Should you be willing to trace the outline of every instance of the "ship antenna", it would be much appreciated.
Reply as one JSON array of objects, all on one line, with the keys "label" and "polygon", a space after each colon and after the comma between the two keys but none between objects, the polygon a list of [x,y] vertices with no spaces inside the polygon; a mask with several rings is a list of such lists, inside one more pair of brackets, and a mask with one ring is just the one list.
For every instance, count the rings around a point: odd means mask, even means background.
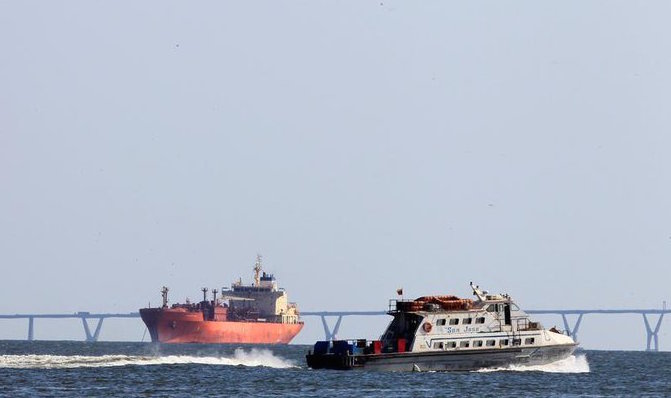
[{"label": "ship antenna", "polygon": [[163,301],[162,307],[165,308],[167,307],[168,299],[168,291],[169,291],[168,287],[164,286],[163,286],[161,290],[162,296],[162,303]]},{"label": "ship antenna", "polygon": [[481,301],[485,301],[485,297],[486,298],[484,294],[486,292],[482,292],[479,288],[479,286],[474,286],[472,281],[471,283],[470,281],[470,287],[471,287],[473,291],[473,295],[477,296],[480,302]]},{"label": "ship antenna", "polygon": [[260,273],[262,269],[261,262],[263,257],[259,254],[257,254],[257,257],[254,269],[255,275],[254,273],[255,286],[260,286]]},{"label": "ship antenna", "polygon": [[213,305],[217,306],[217,295],[218,291],[215,287],[215,289],[212,289],[213,297]]},{"label": "ship antenna", "polygon": [[200,289],[203,293],[203,301],[205,302],[207,301],[206,294],[208,290],[208,288],[204,287]]}]

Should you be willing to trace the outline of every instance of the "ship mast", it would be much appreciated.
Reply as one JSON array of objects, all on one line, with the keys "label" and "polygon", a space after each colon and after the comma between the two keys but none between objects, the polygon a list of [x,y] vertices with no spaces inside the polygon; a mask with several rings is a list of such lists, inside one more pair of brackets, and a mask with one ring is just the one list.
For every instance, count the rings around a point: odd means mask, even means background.
[{"label": "ship mast", "polygon": [[162,296],[162,306],[163,308],[167,308],[168,298],[168,291],[169,291],[168,287],[164,286],[163,286],[161,290]]},{"label": "ship mast", "polygon": [[477,286],[473,285],[473,282],[470,282],[470,287],[471,287],[473,291],[473,295],[477,296],[479,301],[485,301],[487,292],[482,292],[484,291],[480,290],[479,285]]},{"label": "ship mast", "polygon": [[254,276],[255,286],[258,287],[260,286],[260,273],[262,269],[261,263],[262,257],[260,254],[257,254],[257,257],[254,269],[253,269],[255,273]]}]

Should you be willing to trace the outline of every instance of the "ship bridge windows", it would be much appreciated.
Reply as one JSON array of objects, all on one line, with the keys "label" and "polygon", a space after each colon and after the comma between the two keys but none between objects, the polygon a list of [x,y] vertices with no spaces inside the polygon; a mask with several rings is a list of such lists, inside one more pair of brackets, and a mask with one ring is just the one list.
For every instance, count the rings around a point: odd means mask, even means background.
[{"label": "ship bridge windows", "polygon": [[486,309],[487,312],[498,312],[498,304],[490,304]]},{"label": "ship bridge windows", "polygon": [[446,319],[439,319],[436,321],[436,325],[439,326],[444,326],[446,323]]},{"label": "ship bridge windows", "polygon": [[459,323],[459,319],[457,318],[452,318],[451,320],[450,318],[449,324],[452,325],[458,325]]},{"label": "ship bridge windows", "polygon": [[478,324],[484,324],[485,322],[485,317],[477,317],[475,323]]}]

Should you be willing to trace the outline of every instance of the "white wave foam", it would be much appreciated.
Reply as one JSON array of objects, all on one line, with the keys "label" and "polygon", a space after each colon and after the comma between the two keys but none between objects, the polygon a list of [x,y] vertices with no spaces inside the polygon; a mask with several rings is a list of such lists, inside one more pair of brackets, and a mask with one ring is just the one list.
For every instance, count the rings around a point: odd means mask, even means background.
[{"label": "white wave foam", "polygon": [[69,368],[92,367],[107,367],[137,365],[143,366],[148,365],[193,364],[235,366],[286,368],[295,367],[294,363],[281,357],[277,357],[268,349],[252,349],[248,352],[237,348],[231,357],[197,356],[179,355],[157,356],[139,356],[117,355],[87,356],[75,355],[69,356],[47,355],[0,355],[0,368]]},{"label": "white wave foam", "polygon": [[518,372],[524,372],[531,371],[553,373],[590,373],[590,368],[586,357],[583,353],[579,355],[572,355],[564,359],[544,365],[511,365],[503,367],[481,369],[476,372],[515,371]]}]

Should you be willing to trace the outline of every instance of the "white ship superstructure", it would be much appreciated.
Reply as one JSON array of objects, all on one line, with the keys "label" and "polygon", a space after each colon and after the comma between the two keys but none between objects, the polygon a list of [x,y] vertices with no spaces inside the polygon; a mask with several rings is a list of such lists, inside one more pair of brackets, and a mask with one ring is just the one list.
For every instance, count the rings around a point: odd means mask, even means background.
[{"label": "white ship superstructure", "polygon": [[412,301],[400,301],[392,300],[390,311],[394,318],[381,338],[384,349],[391,350],[400,338],[406,340],[408,351],[417,352],[475,350],[515,347],[536,347],[568,344],[575,345],[572,338],[553,329],[545,330],[540,323],[532,321],[529,316],[517,306],[510,296],[503,294],[490,294],[471,284],[476,300],[466,300],[451,296],[434,296],[422,297]]}]

